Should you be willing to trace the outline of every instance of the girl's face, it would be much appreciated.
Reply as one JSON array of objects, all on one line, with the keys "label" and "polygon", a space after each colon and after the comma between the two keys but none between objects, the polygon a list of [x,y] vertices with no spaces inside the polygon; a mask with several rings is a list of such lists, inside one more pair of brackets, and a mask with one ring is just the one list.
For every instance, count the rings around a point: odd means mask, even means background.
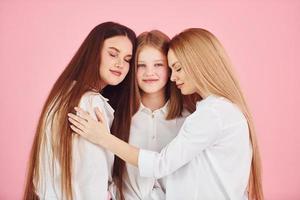
[{"label": "girl's face", "polygon": [[100,67],[99,71],[100,71],[101,86],[104,87],[107,85],[117,85],[123,81],[129,70],[130,65],[130,61],[132,57],[132,53],[133,47],[131,41],[125,36],[116,36],[107,39],[104,41],[102,50],[101,51],[101,58]]},{"label": "girl's face", "polygon": [[165,86],[168,81],[169,73],[167,65],[167,60],[165,55],[158,50],[153,47],[149,46],[145,46],[147,47],[142,48],[138,56],[137,67],[137,80],[139,88],[144,92],[149,94],[151,93],[164,92]]},{"label": "girl's face", "polygon": [[192,94],[197,92],[196,86],[192,83],[192,82],[187,76],[179,62],[174,53],[171,49],[170,49],[167,56],[168,58],[169,67],[170,67],[172,72],[171,75],[171,81],[176,82],[176,85],[180,90],[183,95],[187,95]]}]

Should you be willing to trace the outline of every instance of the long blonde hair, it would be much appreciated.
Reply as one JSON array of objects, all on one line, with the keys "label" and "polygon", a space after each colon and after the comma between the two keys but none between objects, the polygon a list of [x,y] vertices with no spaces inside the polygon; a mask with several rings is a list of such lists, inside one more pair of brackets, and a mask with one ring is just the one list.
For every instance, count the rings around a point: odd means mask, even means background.
[{"label": "long blonde hair", "polygon": [[249,195],[250,199],[263,200],[263,193],[261,177],[261,163],[259,150],[255,132],[253,120],[247,105],[243,94],[239,84],[233,72],[232,66],[223,46],[213,34],[206,30],[199,28],[192,28],[184,31],[174,37],[170,43],[170,47],[181,64],[184,70],[196,86],[197,90],[207,94],[213,94],[227,98],[229,100],[238,106],[245,116],[248,122],[249,131],[253,152],[249,184]]}]

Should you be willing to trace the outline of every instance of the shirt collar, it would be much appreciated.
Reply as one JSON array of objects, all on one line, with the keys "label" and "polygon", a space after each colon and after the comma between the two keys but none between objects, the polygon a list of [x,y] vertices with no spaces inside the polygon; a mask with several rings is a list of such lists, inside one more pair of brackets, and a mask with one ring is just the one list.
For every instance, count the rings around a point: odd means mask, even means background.
[{"label": "shirt collar", "polygon": [[100,92],[99,95],[100,93],[100,98],[105,101],[108,102],[109,100],[109,99],[104,97]]},{"label": "shirt collar", "polygon": [[169,106],[169,101],[167,101],[164,105],[164,106],[158,109],[153,111],[142,104],[142,102],[140,102],[140,106],[139,111],[145,111],[151,113],[155,112],[159,112],[159,111],[163,113],[163,114],[167,114]]},{"label": "shirt collar", "polygon": [[197,101],[196,105],[196,109],[202,104],[206,102],[210,101],[214,99],[219,99],[217,98],[221,99],[225,99],[224,98],[213,94],[208,95],[206,98],[205,98],[199,101]]}]

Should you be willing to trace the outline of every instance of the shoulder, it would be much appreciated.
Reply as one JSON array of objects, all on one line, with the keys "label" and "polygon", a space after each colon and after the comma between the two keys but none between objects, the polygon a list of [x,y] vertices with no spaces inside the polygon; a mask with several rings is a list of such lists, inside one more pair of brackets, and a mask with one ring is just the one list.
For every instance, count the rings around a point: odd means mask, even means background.
[{"label": "shoulder", "polygon": [[82,95],[81,100],[82,101],[86,102],[87,101],[96,101],[103,102],[103,103],[107,101],[109,101],[99,93],[94,91],[88,91],[86,92]]},{"label": "shoulder", "polygon": [[196,115],[210,115],[211,117],[215,116],[214,117],[219,120],[223,127],[233,124],[240,123],[238,122],[244,123],[247,121],[245,117],[240,109],[237,105],[233,103],[229,100],[223,97],[220,97],[212,95],[208,97],[197,104]]},{"label": "shoulder", "polygon": [[102,96],[99,92],[92,91],[88,91],[82,95],[79,105],[81,107],[88,109],[88,107],[92,107],[93,108],[98,107],[105,111],[105,112],[114,113],[114,109],[109,105],[108,100],[108,99]]}]

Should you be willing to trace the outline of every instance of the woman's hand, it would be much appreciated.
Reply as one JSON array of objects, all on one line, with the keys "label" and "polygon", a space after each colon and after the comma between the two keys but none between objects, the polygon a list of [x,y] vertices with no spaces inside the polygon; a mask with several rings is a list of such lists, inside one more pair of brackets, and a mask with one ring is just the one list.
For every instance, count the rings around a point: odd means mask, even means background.
[{"label": "woman's hand", "polygon": [[115,154],[125,161],[135,166],[139,165],[138,164],[138,159],[139,149],[135,147],[130,145],[111,134],[109,132],[106,127],[106,122],[102,114],[98,108],[95,109],[95,111],[98,121],[94,120],[89,114],[81,109],[76,107],[77,115],[70,113],[68,114],[69,118],[68,119],[71,124],[71,129],[76,133],[80,135],[85,138],[91,142],[101,146]]},{"label": "woman's hand", "polygon": [[71,124],[70,126],[73,131],[91,142],[102,146],[103,143],[106,135],[110,134],[108,129],[107,131],[106,123],[105,119],[103,115],[100,111],[99,108],[96,108],[95,111],[98,121],[94,120],[90,115],[90,114],[77,107],[75,107],[76,112],[77,110],[77,115],[70,113],[68,113],[68,119]]}]

